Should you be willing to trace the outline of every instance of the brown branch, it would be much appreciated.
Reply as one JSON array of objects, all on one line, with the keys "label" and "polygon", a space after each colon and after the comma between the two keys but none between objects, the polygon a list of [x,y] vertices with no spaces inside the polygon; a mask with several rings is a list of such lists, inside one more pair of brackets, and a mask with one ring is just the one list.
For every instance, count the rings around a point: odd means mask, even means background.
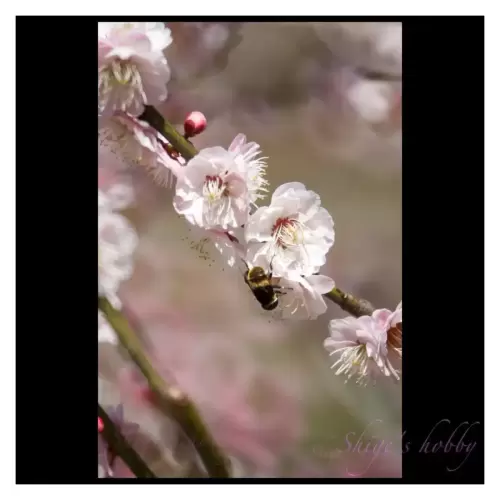
[{"label": "brown branch", "polygon": [[359,299],[350,294],[344,292],[336,287],[335,286],[332,290],[323,295],[341,307],[345,311],[354,316],[359,317],[365,315],[371,316],[375,309],[373,305],[365,299]]},{"label": "brown branch", "polygon": [[230,476],[228,460],[216,444],[195,407],[188,397],[176,387],[168,387],[162,377],[158,374],[145,354],[139,341],[126,318],[120,311],[115,309],[105,297],[98,297],[98,306],[117,335],[121,343],[140,370],[147,381],[154,397],[154,402],[167,416],[172,418],[177,422],[197,451],[210,477],[221,478],[229,478]]}]

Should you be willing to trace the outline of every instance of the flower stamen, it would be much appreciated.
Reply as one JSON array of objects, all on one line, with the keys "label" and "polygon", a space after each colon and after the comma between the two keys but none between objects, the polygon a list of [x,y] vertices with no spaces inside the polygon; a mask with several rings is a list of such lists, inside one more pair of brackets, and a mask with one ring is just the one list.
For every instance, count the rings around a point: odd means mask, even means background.
[{"label": "flower stamen", "polygon": [[124,99],[122,108],[124,109],[133,103],[135,99],[142,99],[143,102],[147,102],[139,69],[132,61],[115,58],[110,63],[103,66],[99,69],[99,75],[98,86],[99,94],[102,99],[109,99],[113,91],[121,91],[126,93]]},{"label": "flower stamen", "polygon": [[224,182],[220,176],[213,176],[207,175],[205,178],[205,182],[203,188],[203,195],[209,203],[212,203],[219,200],[223,197],[229,196],[229,192],[227,184]]},{"label": "flower stamen", "polygon": [[396,352],[401,356],[402,346],[402,324],[398,323],[395,327],[392,327],[387,330],[387,343],[388,347]]},{"label": "flower stamen", "polygon": [[304,244],[304,233],[303,231],[304,225],[294,218],[288,217],[278,218],[272,229],[272,234],[274,239],[275,245],[279,246],[285,249],[288,247],[298,246]]}]

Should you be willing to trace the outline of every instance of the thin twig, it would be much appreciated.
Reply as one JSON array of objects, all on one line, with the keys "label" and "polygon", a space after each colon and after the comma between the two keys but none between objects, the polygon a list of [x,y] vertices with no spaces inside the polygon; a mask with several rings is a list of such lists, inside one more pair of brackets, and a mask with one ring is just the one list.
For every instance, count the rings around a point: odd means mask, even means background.
[{"label": "thin twig", "polygon": [[120,457],[134,474],[138,478],[155,478],[155,475],[144,461],[130,445],[104,409],[98,404],[98,415],[101,419],[103,423],[102,435],[108,445],[110,451],[115,455]]},{"label": "thin twig", "polygon": [[[153,106],[146,106],[145,110],[139,119],[147,122],[169,141],[176,150],[188,161],[198,153],[195,147],[178,132],[173,125],[168,122]],[[371,315],[375,308],[367,301],[363,299],[359,299],[350,294],[344,292],[337,288],[333,288],[331,291],[324,295],[350,314],[357,317],[365,315]]]},{"label": "thin twig", "polygon": [[147,105],[143,113],[137,118],[140,120],[145,121],[155,129],[163,136],[167,139],[172,146],[188,161],[198,153],[195,147],[178,132],[173,125],[168,122],[153,106]]},{"label": "thin twig", "polygon": [[147,381],[155,399],[155,404],[169,417],[173,418],[179,425],[196,449],[205,468],[210,477],[221,478],[229,478],[230,474],[228,466],[229,462],[215,442],[194,405],[185,394],[176,387],[169,387],[156,371],[143,350],[139,341],[124,315],[113,307],[105,297],[99,297],[98,306],[118,336],[120,341]]}]

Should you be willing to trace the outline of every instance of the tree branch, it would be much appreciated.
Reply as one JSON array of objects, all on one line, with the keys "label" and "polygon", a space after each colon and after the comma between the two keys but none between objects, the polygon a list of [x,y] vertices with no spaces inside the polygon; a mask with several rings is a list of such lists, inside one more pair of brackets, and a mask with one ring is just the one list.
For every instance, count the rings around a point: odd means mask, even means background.
[{"label": "tree branch", "polygon": [[[147,105],[143,114],[138,118],[147,122],[169,141],[176,150],[188,161],[198,153],[195,147],[187,140],[152,106]],[[367,301],[363,299],[358,299],[352,295],[344,292],[337,288],[335,288],[328,292],[325,296],[334,302],[347,312],[352,315],[357,317],[365,315],[371,315],[375,308]]]},{"label": "tree branch", "polygon": [[98,415],[101,419],[103,423],[102,435],[108,445],[109,449],[113,454],[118,456],[122,459],[137,478],[154,478],[156,477],[145,462],[130,445],[121,433],[118,428],[102,407],[98,403]]},{"label": "tree branch", "polygon": [[146,105],[143,113],[137,118],[140,120],[145,121],[155,129],[163,136],[167,139],[172,146],[188,161],[198,153],[195,147],[176,130],[174,126],[167,121],[153,106]]},{"label": "tree branch", "polygon": [[359,317],[365,315],[371,316],[374,311],[374,307],[371,303],[364,299],[359,299],[350,294],[344,292],[336,287],[335,286],[332,290],[323,295],[341,307],[345,311],[354,316]]},{"label": "tree branch", "polygon": [[98,306],[105,316],[107,320],[118,336],[121,343],[140,370],[147,381],[154,397],[155,404],[169,417],[173,418],[179,425],[196,449],[210,477],[223,478],[229,478],[230,476],[228,460],[216,444],[195,407],[188,397],[176,387],[169,387],[155,370],[145,354],[139,341],[124,315],[113,307],[105,297],[98,297]]}]

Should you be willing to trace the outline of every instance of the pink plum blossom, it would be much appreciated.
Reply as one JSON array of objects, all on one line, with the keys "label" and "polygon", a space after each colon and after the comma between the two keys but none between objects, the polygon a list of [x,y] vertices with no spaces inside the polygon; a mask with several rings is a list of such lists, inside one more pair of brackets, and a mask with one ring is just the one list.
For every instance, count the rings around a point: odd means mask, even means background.
[{"label": "pink plum blossom", "polygon": [[[116,198],[110,198],[102,191],[98,189],[98,293],[107,297],[115,307],[120,307],[120,301],[117,295],[118,288],[122,282],[130,277],[133,269],[133,255],[138,242],[137,234],[126,218],[116,212]],[[123,207],[123,199],[119,199],[119,205]]]},{"label": "pink plum blossom", "polygon": [[260,147],[256,142],[247,142],[245,134],[238,134],[229,146],[228,150],[233,153],[237,162],[243,162],[241,169],[247,173],[247,183],[250,203],[254,204],[257,200],[266,197],[263,193],[267,192],[267,187],[268,183],[264,177],[267,166],[264,160],[267,159],[259,156],[261,152]]},{"label": "pink plum blossom", "polygon": [[335,285],[334,281],[328,277],[320,275],[313,275],[306,277],[299,277],[295,280],[285,279],[280,279],[279,283],[285,293],[279,298],[281,312],[284,319],[308,319],[313,320],[328,310],[323,295],[332,290]]},{"label": "pink plum blossom", "polygon": [[387,325],[385,316],[379,310],[374,312],[372,316],[350,317],[330,321],[329,325],[330,337],[325,340],[324,347],[330,352],[330,356],[341,354],[331,368],[338,367],[335,374],[339,375],[344,374],[349,379],[354,376],[358,383],[367,383],[369,378],[376,378],[382,375],[400,380],[400,375],[391,362],[388,351],[387,342]]},{"label": "pink plum blossom", "polygon": [[185,216],[190,223],[206,229],[227,229],[240,227],[247,222],[249,210],[249,192],[246,172],[244,163],[237,160],[234,154],[218,146],[203,149],[187,163],[183,170],[183,176],[177,179],[174,207],[177,212]]},{"label": "pink plum blossom", "polygon": [[140,120],[126,113],[118,113],[99,131],[101,144],[128,162],[144,168],[153,178],[159,184],[166,187],[173,184],[173,178],[182,174],[182,166],[187,162],[179,155],[173,156],[167,152],[170,143],[146,122]]},{"label": "pink plum blossom", "polygon": [[315,192],[307,190],[303,184],[296,182],[284,184],[277,188],[272,197],[270,206],[261,207],[252,214],[245,229],[246,240],[248,244],[247,260],[250,265],[262,267],[266,269],[272,268],[273,275],[292,279],[296,279],[300,276],[310,276],[319,271],[320,267],[326,262],[326,255],[334,242],[333,220],[327,210],[322,207],[320,197]]},{"label": "pink plum blossom", "polygon": [[125,111],[136,116],[142,113],[145,104],[156,105],[167,98],[167,90],[166,85],[170,78],[170,69],[162,51],[172,42],[170,31],[161,23],[114,23],[99,23],[98,30],[99,105],[98,112],[104,118],[111,116],[115,111]]}]

